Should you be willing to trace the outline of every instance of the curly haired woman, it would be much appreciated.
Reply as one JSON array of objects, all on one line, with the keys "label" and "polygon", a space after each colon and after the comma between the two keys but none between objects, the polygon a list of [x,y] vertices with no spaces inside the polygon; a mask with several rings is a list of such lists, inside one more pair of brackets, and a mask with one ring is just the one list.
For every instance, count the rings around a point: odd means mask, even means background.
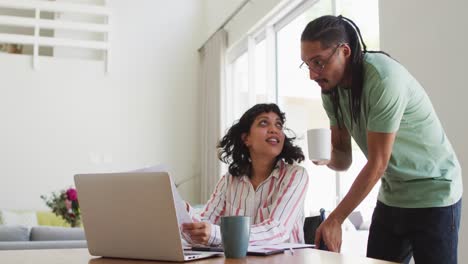
[{"label": "curly haired woman", "polygon": [[283,242],[304,243],[303,226],[304,217],[303,208],[304,200],[308,185],[308,174],[304,168],[295,163],[305,160],[301,149],[292,143],[294,139],[285,135],[284,131],[285,115],[276,104],[257,104],[244,113],[238,122],[231,127],[219,143],[218,147],[220,160],[229,164],[229,171],[219,181],[214,191],[199,217],[198,221],[188,224],[183,224],[183,231],[192,243],[216,246],[222,244],[219,225],[221,216],[251,216],[251,222],[250,245],[257,245],[275,244]]}]

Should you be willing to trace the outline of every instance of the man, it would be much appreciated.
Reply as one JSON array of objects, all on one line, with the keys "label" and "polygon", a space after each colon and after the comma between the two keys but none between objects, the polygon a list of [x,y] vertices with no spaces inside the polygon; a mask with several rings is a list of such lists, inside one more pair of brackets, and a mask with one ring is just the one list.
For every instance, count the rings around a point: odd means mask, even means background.
[{"label": "man", "polygon": [[323,16],[309,23],[301,35],[301,55],[304,67],[309,71],[310,79],[316,81],[321,88],[323,105],[329,118],[332,132],[332,152],[330,160],[316,165],[326,165],[336,171],[346,170],[352,162],[351,135],[368,160],[344,198],[317,230],[316,244],[323,240],[329,250],[339,252],[341,244],[341,225],[345,219],[363,200],[377,182],[381,181],[377,204],[373,214],[366,256],[390,261],[408,262],[412,255],[417,263],[457,263],[458,232],[460,219],[462,188],[461,170],[458,160],[427,95],[415,78],[399,63],[383,52],[368,52],[362,40],[359,29],[351,20],[341,16]]}]

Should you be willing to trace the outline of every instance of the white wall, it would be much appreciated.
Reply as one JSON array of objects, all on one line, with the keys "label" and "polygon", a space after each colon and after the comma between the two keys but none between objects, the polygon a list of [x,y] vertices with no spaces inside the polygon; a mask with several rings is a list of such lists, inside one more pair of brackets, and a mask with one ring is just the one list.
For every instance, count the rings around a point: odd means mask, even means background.
[{"label": "white wall", "polygon": [[[32,70],[30,57],[25,55],[0,54],[1,97],[0,102],[0,208],[29,209],[46,209],[38,196],[73,185],[74,173],[129,170],[159,163],[166,163],[172,170],[177,181],[191,177],[199,177],[200,170],[199,147],[200,127],[198,88],[198,55],[196,50],[201,42],[202,6],[200,1],[113,0],[108,2],[112,11],[111,58],[110,73],[105,75],[103,62],[46,58],[40,61],[40,70]],[[199,202],[199,183],[197,178],[179,187],[182,196],[193,202]]]},{"label": "white wall", "polygon": [[[414,0],[410,1],[398,0],[391,1],[379,1],[380,7],[380,23],[381,45],[382,49],[388,52],[408,68],[423,85],[428,93],[449,138],[457,154],[464,173],[464,192],[468,194],[468,181],[466,175],[468,171],[468,152],[466,135],[468,134],[468,124],[466,116],[468,92],[466,81],[468,54],[465,47],[468,42],[468,36],[467,32],[468,22],[465,18],[468,7],[468,2],[463,0],[438,1],[434,0]],[[459,251],[459,263],[468,263],[468,228],[466,220],[468,216],[468,204],[464,201],[462,212]]]}]

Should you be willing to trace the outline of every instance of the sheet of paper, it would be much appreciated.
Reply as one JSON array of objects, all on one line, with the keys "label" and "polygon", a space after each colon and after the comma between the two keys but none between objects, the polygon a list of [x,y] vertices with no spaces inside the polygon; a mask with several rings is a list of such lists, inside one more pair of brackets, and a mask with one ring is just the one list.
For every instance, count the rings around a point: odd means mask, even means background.
[{"label": "sheet of paper", "polygon": [[131,171],[132,172],[168,172],[169,169],[168,168],[165,164],[157,164],[159,165],[151,166],[147,167]]},{"label": "sheet of paper", "polygon": [[309,248],[314,248],[315,246],[310,244],[290,243],[279,243],[281,244],[270,245],[252,246],[252,245],[248,247],[248,251],[256,251],[261,250],[265,248],[272,249],[290,249]]},{"label": "sheet of paper", "polygon": [[[286,250],[304,248],[314,248],[314,245],[307,244],[291,243],[280,243],[282,244],[270,245],[266,245],[252,246],[252,245],[248,247],[248,254],[251,255],[267,255],[284,252]],[[221,247],[209,247],[207,246],[201,245],[199,246],[192,246],[192,250],[197,251],[223,252],[223,248]]]},{"label": "sheet of paper", "polygon": [[184,223],[191,223],[193,222],[189,214],[186,209],[186,205],[185,201],[181,198],[173,181],[171,177],[172,194],[173,193],[176,210],[178,221],[179,226]]},{"label": "sheet of paper", "polygon": [[172,194],[173,194],[176,211],[179,226],[183,223],[191,223],[193,222],[189,214],[186,209],[186,203],[181,197],[175,185],[174,181],[168,171],[169,171],[167,166],[163,164],[159,164],[159,165],[152,166],[132,171],[133,172],[166,172],[169,174],[171,182]]}]

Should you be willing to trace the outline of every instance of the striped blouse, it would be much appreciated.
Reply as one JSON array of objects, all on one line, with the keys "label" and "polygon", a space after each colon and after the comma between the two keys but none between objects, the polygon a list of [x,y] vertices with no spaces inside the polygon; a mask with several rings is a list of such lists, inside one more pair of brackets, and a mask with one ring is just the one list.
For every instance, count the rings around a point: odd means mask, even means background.
[{"label": "striped blouse", "polygon": [[211,197],[197,220],[211,223],[211,236],[208,243],[212,246],[217,246],[221,244],[220,228],[220,216],[250,216],[252,221],[249,244],[254,245],[263,245],[287,242],[294,243],[304,243],[303,225],[304,219],[304,201],[308,186],[308,174],[304,168],[296,164],[290,165],[280,159],[268,178],[261,183],[255,191],[248,176],[234,177],[228,173],[219,180]]}]

